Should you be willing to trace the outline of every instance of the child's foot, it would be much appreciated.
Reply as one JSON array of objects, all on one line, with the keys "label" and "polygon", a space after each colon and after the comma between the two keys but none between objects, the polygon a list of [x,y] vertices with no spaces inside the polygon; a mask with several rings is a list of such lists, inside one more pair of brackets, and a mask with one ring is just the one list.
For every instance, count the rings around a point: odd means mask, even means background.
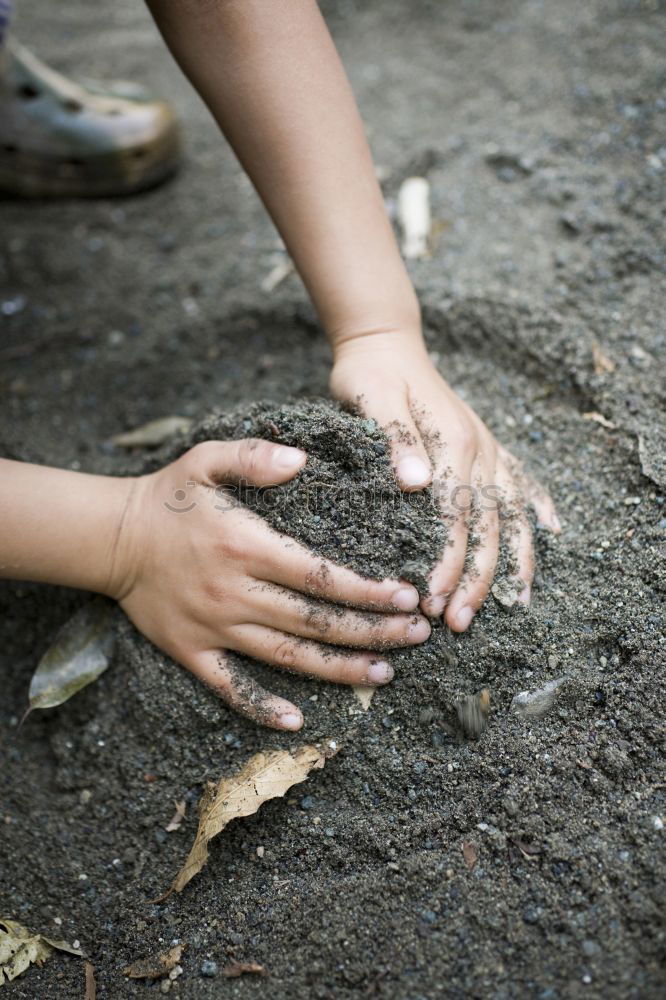
[{"label": "child's foot", "polygon": [[31,197],[72,196],[76,197],[107,196],[130,194],[156,185],[173,173],[179,163],[179,132],[173,109],[167,102],[114,96],[112,84],[107,95],[76,84],[49,68],[22,46],[12,40],[0,56],[0,192]]}]

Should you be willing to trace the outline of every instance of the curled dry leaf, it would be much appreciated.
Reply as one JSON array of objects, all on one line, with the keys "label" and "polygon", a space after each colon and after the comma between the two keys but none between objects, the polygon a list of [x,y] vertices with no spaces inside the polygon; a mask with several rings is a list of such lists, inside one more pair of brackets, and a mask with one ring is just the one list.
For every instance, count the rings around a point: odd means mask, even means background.
[{"label": "curled dry leaf", "polygon": [[199,804],[199,825],[195,840],[185,863],[166,895],[174,891],[180,892],[203,867],[208,859],[208,842],[223,831],[231,820],[255,813],[264,802],[270,799],[283,796],[290,787],[303,781],[312,769],[323,767],[327,758],[333,755],[335,748],[325,749],[315,746],[303,746],[292,753],[283,749],[258,753],[251,758],[239,773],[228,778],[221,778],[217,784],[210,782]]},{"label": "curled dry leaf", "polygon": [[151,421],[133,430],[115,436],[110,439],[114,445],[124,448],[149,447],[157,447],[175,435],[181,433],[187,433],[192,426],[193,422],[190,418],[179,416],[170,416]]},{"label": "curled dry leaf", "polygon": [[368,711],[374,695],[376,691],[376,687],[370,686],[353,686],[352,690],[354,694],[364,711]]},{"label": "curled dry leaf", "polygon": [[62,941],[52,940],[38,934],[33,934],[24,926],[18,922],[3,917],[0,921],[0,986],[22,974],[32,964],[41,965],[52,953],[54,949],[65,951],[77,956],[82,956],[82,951]]},{"label": "curled dry leaf", "polygon": [[467,696],[456,704],[458,719],[465,736],[472,739],[478,739],[487,726],[487,719],[490,709],[490,694],[489,689],[485,688],[476,694]]},{"label": "curled dry leaf", "polygon": [[186,807],[186,800],[182,800],[178,802],[174,802],[174,804],[176,811],[172,818],[165,828],[165,832],[172,832],[178,830],[185,815]]},{"label": "curled dry leaf", "polygon": [[227,978],[235,978],[245,974],[257,974],[263,976],[269,975],[264,966],[255,962],[242,962],[234,961],[225,966],[222,970],[222,975]]},{"label": "curled dry leaf", "polygon": [[470,841],[463,841],[462,848],[463,858],[469,871],[473,871],[478,859],[478,851],[476,845]]},{"label": "curled dry leaf", "polygon": [[42,657],[32,678],[29,691],[30,709],[43,709],[60,705],[97,678],[108,668],[113,654],[114,642],[113,620],[114,604],[105,598],[98,597],[81,607],[59,631],[53,643]]},{"label": "curled dry leaf", "polygon": [[161,978],[169,974],[178,964],[185,948],[185,944],[177,944],[167,952],[137,960],[122,970],[124,975],[130,978],[141,979],[154,979]]}]

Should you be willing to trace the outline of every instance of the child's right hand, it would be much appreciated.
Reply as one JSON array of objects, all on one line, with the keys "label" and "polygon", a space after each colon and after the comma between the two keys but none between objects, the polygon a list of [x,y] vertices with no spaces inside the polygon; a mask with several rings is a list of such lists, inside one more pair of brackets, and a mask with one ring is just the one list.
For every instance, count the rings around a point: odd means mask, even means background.
[{"label": "child's right hand", "polygon": [[416,612],[420,598],[414,586],[398,580],[372,581],[316,556],[295,541],[273,531],[263,519],[231,501],[218,487],[241,480],[262,487],[292,479],[307,461],[305,452],[259,440],[208,442],[197,445],[172,464],[152,474],[137,479],[123,521],[117,552],[119,564],[111,592],[140,631],[245,715],[275,728],[299,730],[304,717],[295,705],[268,692],[240,670],[230,653],[236,651],[287,669],[345,684],[376,685],[389,682],[394,673],[389,663],[371,651],[423,642],[431,632],[427,620]]}]

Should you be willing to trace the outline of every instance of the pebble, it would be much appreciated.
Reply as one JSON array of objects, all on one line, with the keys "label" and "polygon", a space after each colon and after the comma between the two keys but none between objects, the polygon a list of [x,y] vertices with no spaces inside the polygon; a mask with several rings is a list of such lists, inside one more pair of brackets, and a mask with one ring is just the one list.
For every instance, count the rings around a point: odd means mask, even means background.
[{"label": "pebble", "polygon": [[212,960],[204,960],[201,965],[200,970],[201,976],[208,978],[214,978],[217,974],[218,970],[218,966],[216,962]]},{"label": "pebble", "polygon": [[540,914],[540,911],[537,907],[529,906],[523,911],[522,918],[525,923],[532,925],[538,923]]},{"label": "pebble", "polygon": [[12,316],[22,311],[25,307],[27,303],[27,298],[23,295],[19,294],[13,298],[3,301],[0,306],[0,312],[5,316]]},{"label": "pebble", "polygon": [[515,695],[511,703],[510,710],[524,718],[539,719],[543,717],[548,713],[555,703],[559,690],[566,681],[566,677],[560,677],[548,682],[542,687],[533,691],[524,691]]},{"label": "pebble", "polygon": [[499,580],[492,586],[491,591],[493,596],[501,606],[508,609],[513,607],[517,603],[518,597],[518,591],[514,588],[505,580]]},{"label": "pebble", "polygon": [[315,804],[315,801],[312,795],[307,795],[302,798],[300,804],[301,808],[305,810],[309,810],[313,808]]}]

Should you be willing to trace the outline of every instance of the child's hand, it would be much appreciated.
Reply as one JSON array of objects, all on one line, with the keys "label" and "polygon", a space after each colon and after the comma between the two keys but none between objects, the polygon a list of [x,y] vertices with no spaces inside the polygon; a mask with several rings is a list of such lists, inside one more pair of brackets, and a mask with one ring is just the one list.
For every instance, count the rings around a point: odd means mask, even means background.
[{"label": "child's hand", "polygon": [[[400,487],[409,492],[433,483],[444,518],[450,528],[450,541],[431,577],[430,592],[421,602],[424,612],[434,618],[446,609],[445,620],[454,631],[464,631],[489,592],[497,563],[500,526],[505,533],[513,558],[515,575],[524,585],[518,600],[529,603],[534,560],[531,532],[524,507],[533,505],[540,523],[558,533],[560,528],[553,504],[547,493],[523,472],[519,462],[500,445],[473,411],[452,391],[429,360],[422,338],[401,333],[375,333],[336,345],[336,358],[331,377],[331,390],[340,399],[358,402],[365,413],[376,420],[391,438],[393,463]],[[467,550],[472,530],[479,539],[473,550]]]},{"label": "child's hand", "polygon": [[[194,447],[173,464],[138,480],[125,517],[118,553],[122,568],[114,595],[138,629],[241,712],[274,728],[299,729],[304,721],[296,706],[265,691],[239,670],[228,652],[237,651],[284,668],[341,683],[376,685],[390,681],[394,672],[389,664],[369,650],[420,643],[431,633],[429,623],[417,613],[419,594],[411,585],[397,580],[373,582],[313,555],[298,543],[273,531],[260,517],[239,506],[219,486],[241,480],[261,486],[282,483],[294,477],[307,460],[303,451],[256,440],[233,442],[207,442]],[[342,604],[371,610],[362,613]]]}]

